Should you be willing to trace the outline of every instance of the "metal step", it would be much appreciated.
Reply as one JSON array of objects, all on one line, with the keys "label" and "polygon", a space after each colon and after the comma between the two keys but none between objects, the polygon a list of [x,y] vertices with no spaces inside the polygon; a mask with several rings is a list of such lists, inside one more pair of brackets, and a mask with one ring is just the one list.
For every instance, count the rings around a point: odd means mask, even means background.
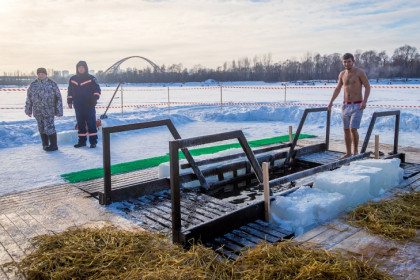
[{"label": "metal step", "polygon": [[288,231],[282,228],[278,225],[260,220],[256,220],[252,222],[231,231],[221,236],[219,236],[205,243],[206,246],[211,248],[224,257],[235,260],[244,252],[248,249],[256,246],[264,241],[267,243],[273,243],[280,242],[285,239],[289,239],[294,236],[294,233]]}]

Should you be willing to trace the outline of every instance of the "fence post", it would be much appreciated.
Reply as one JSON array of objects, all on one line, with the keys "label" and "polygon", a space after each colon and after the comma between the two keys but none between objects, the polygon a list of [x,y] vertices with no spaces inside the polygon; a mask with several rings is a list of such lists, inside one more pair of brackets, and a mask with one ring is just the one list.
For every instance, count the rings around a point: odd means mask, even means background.
[{"label": "fence post", "polygon": [[286,87],[287,87],[285,83],[284,88],[284,103],[286,103]]},{"label": "fence post", "polygon": [[220,86],[220,106],[221,110],[223,110],[223,106],[222,91],[222,86]]},{"label": "fence post", "polygon": [[168,101],[168,114],[170,114],[170,93],[169,86],[167,87]]},{"label": "fence post", "polygon": [[289,126],[289,141],[292,142],[293,140],[292,126]]},{"label": "fence post", "polygon": [[374,155],[375,159],[379,159],[379,135],[375,135],[375,150]]},{"label": "fence post", "polygon": [[123,103],[123,85],[121,85],[121,115],[123,118],[123,106],[124,108]]},{"label": "fence post", "polygon": [[262,163],[263,175],[263,180],[264,192],[264,196],[265,216],[265,221],[268,222],[270,221],[270,197],[269,178],[269,170],[267,161]]}]

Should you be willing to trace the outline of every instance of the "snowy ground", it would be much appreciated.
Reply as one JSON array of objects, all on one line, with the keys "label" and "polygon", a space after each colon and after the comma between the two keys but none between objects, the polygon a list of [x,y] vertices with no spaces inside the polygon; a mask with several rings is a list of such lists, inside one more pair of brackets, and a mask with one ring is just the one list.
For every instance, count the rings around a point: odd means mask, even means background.
[{"label": "snowy ground", "polygon": [[[318,84],[314,87],[289,85],[286,94],[287,105],[284,107],[284,89],[281,84],[268,84],[262,83],[238,83],[224,84],[222,92],[217,84],[194,83],[181,85],[169,85],[169,93],[171,105],[169,114],[167,105],[168,99],[168,85],[125,85],[123,98],[124,116],[121,115],[121,98],[119,92],[115,97],[112,108],[107,112],[108,118],[102,122],[106,126],[170,118],[183,138],[242,129],[248,140],[252,140],[288,134],[288,125],[296,129],[305,108],[317,105],[328,105],[335,84]],[[58,136],[59,151],[48,153],[43,151],[35,120],[26,116],[23,110],[26,95],[25,91],[7,91],[3,89],[0,93],[0,195],[63,182],[59,175],[91,168],[102,167],[102,141],[100,134],[97,149],[82,148],[76,149],[72,147],[77,141],[77,134],[74,130],[75,120],[74,110],[70,110],[65,105],[64,116],[56,120]],[[363,118],[360,133],[363,141],[373,111],[401,110],[400,138],[399,145],[420,147],[420,95],[419,82],[408,84],[408,88],[390,86],[384,80],[385,87],[375,83]],[[136,160],[161,155],[168,153],[168,142],[172,137],[166,128],[154,128],[140,131],[123,133],[112,136],[111,145],[112,164]],[[325,133],[325,112],[309,115],[302,132],[323,137]],[[380,135],[380,141],[384,143],[393,143],[394,117],[379,118],[373,133]],[[331,138],[342,138],[340,107],[342,92],[333,109],[331,128]],[[102,85],[103,92],[97,110],[98,119],[104,111],[115,89],[115,85],[109,86]],[[64,100],[66,95],[66,85],[61,85]],[[224,104],[221,111],[220,103],[221,97]],[[403,106],[418,106],[408,108]]]}]

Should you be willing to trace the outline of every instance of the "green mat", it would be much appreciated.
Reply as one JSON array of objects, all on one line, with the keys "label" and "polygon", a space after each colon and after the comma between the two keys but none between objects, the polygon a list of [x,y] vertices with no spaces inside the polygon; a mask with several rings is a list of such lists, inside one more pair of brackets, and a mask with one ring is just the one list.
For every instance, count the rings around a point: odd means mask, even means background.
[{"label": "green mat", "polygon": [[[115,174],[133,171],[157,166],[162,163],[169,161],[169,154],[166,155],[129,162],[117,164],[111,166],[111,174]],[[95,168],[66,174],[62,174],[61,177],[71,183],[74,183],[89,180],[103,177],[103,168]],[[191,149],[189,150],[192,156],[197,156],[207,154],[212,154],[229,149],[241,147],[239,143],[231,143],[233,144],[228,144],[195,149]],[[256,147],[289,141],[289,135],[282,136],[249,141],[249,145],[252,147]],[[314,135],[300,134],[299,139],[315,137]],[[185,158],[182,152],[180,150],[179,154],[180,160]]]}]

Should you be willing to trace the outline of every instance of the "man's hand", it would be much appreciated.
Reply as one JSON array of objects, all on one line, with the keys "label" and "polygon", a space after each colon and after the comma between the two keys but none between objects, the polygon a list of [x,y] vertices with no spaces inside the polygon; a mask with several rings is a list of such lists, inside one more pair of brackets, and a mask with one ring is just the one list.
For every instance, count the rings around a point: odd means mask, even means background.
[{"label": "man's hand", "polygon": [[28,117],[32,117],[32,114],[27,114]]},{"label": "man's hand", "polygon": [[68,104],[68,106],[71,110],[73,107],[73,105],[72,104]]},{"label": "man's hand", "polygon": [[328,111],[331,111],[333,105],[334,104],[330,103],[327,108],[328,108]]},{"label": "man's hand", "polygon": [[359,110],[364,110],[366,107],[366,103],[367,102],[363,101],[362,102],[360,105]]}]

